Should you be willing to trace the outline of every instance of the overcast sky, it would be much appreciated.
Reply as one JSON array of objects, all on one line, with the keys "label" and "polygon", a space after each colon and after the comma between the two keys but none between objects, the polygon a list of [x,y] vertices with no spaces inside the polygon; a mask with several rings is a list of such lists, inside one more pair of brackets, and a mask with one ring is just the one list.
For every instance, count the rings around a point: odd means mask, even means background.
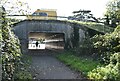
[{"label": "overcast sky", "polygon": [[109,0],[24,0],[22,1],[26,1],[31,9],[32,9],[32,13],[33,12],[37,9],[55,9],[57,10],[57,14],[60,16],[68,16],[72,15],[72,11],[76,11],[82,9],[89,10],[93,11],[91,13],[96,17],[102,17],[105,11],[106,5],[108,1],[111,1]]},{"label": "overcast sky", "polygon": [[[72,13],[73,11],[77,11],[81,9],[84,10],[91,10],[91,15],[92,13],[95,17],[99,18],[97,17],[103,17],[103,13],[104,15],[106,8],[106,4],[111,0],[19,0],[20,1],[28,3],[29,8],[30,7],[32,14],[35,10],[40,9],[56,9],[57,11],[57,15],[60,16],[69,16],[73,15]],[[12,2],[12,3],[18,0],[9,0]],[[9,3],[8,5],[10,5]]]}]

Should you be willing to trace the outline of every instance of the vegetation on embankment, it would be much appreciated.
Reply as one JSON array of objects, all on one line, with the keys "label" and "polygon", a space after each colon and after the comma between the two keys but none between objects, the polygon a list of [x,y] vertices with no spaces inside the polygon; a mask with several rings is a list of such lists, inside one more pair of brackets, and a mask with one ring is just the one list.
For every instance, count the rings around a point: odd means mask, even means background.
[{"label": "vegetation on embankment", "polygon": [[108,34],[102,35],[97,35],[92,38],[93,44],[93,48],[95,49],[93,49],[95,54],[101,56],[101,59],[99,59],[103,61],[102,62],[107,66],[102,67],[98,67],[90,72],[88,74],[89,78],[92,79],[98,80],[99,79],[107,80],[116,81],[120,81],[120,25],[116,27],[114,31],[114,32]]},{"label": "vegetation on embankment", "polygon": [[[108,33],[104,35],[96,35],[87,41],[90,41],[87,43],[90,43],[86,45],[86,41],[84,42],[83,43],[81,47],[81,45],[77,48],[77,52],[75,47],[73,54],[71,56],[71,53],[67,52],[68,53],[58,55],[57,57],[67,65],[68,65],[72,68],[78,71],[82,71],[87,77],[88,75],[88,78],[96,81],[106,80],[113,81],[120,81],[120,49],[119,51],[120,47],[120,25],[115,28],[114,32],[108,34]],[[96,63],[96,62],[92,60],[92,61],[88,59],[87,60],[83,59],[81,59],[82,54],[83,55],[85,55],[89,57],[89,56],[91,57],[96,56],[97,60],[98,60],[103,64]],[[83,48],[85,49],[80,49],[80,47]],[[78,52],[82,50],[83,50],[82,52]],[[87,50],[90,49],[90,52]],[[87,53],[85,52],[83,51],[87,51]],[[77,53],[79,54],[76,54]]]},{"label": "vegetation on embankment", "polygon": [[99,65],[100,65],[99,61],[96,61],[90,58],[80,57],[76,56],[71,52],[64,52],[64,53],[57,55],[57,57],[60,61],[64,62],[67,66],[70,66],[70,68],[75,70],[79,72],[83,72],[81,73],[85,76],[87,76],[87,73],[92,70],[94,69]]},{"label": "vegetation on embankment", "polygon": [[27,59],[23,59],[24,57],[21,51],[21,47],[19,39],[17,38],[13,32],[12,30],[11,32],[10,22],[5,16],[6,16],[5,12],[3,13],[3,7],[0,7],[0,13],[1,13],[3,14],[0,14],[0,18],[2,22],[1,24],[0,22],[0,54],[2,58],[2,73],[3,71],[2,76],[2,80],[5,81],[14,81],[18,80],[17,81],[21,80],[32,79],[32,77],[29,71],[28,70],[27,66],[28,66],[25,60],[29,60]]},{"label": "vegetation on embankment", "polygon": [[102,33],[109,33],[114,31],[114,29],[113,28],[100,23],[92,22],[85,22],[73,20],[67,20],[68,22],[75,23],[82,25],[93,30],[95,30]]}]

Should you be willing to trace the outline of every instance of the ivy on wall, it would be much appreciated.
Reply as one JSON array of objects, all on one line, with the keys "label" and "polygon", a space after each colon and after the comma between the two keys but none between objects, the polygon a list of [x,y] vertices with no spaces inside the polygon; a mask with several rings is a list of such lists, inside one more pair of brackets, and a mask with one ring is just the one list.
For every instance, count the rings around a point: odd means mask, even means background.
[{"label": "ivy on wall", "polygon": [[79,41],[79,27],[75,26],[73,28],[73,37],[72,41],[73,43],[73,47],[78,47]]},{"label": "ivy on wall", "polygon": [[[1,31],[0,36],[0,41],[1,39],[0,44],[2,45],[1,49],[2,59],[2,80],[9,81],[14,81],[16,79],[20,79],[21,75],[19,76],[17,76],[19,73],[23,71],[25,75],[25,69],[23,61],[20,59],[22,59],[22,55],[20,47],[20,43],[18,39],[11,30],[11,27],[9,26],[9,22],[7,18],[5,18],[5,14],[4,10],[6,10],[2,7],[0,7],[2,9],[0,9],[1,11],[0,12],[3,14],[0,14],[1,23],[0,24],[1,24],[0,27],[0,33]],[[24,79],[26,78],[21,78]]]}]

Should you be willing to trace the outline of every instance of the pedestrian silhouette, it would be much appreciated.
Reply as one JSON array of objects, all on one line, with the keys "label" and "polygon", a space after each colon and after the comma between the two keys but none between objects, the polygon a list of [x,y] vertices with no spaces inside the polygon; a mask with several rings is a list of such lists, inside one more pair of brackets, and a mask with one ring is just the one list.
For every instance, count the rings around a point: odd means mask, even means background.
[{"label": "pedestrian silhouette", "polygon": [[38,43],[39,44],[37,40],[36,42],[36,47],[38,47]]}]

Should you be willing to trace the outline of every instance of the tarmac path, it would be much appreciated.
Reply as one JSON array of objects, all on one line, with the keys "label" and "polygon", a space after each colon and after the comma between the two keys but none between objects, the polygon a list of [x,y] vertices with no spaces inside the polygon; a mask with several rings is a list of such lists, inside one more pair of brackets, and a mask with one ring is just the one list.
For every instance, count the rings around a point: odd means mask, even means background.
[{"label": "tarmac path", "polygon": [[32,55],[32,65],[31,66],[32,72],[34,79],[39,79],[37,80],[42,79],[80,79],[80,77],[81,79],[80,74],[76,73],[78,72],[73,71],[68,67],[61,62],[53,56],[47,55]]}]

